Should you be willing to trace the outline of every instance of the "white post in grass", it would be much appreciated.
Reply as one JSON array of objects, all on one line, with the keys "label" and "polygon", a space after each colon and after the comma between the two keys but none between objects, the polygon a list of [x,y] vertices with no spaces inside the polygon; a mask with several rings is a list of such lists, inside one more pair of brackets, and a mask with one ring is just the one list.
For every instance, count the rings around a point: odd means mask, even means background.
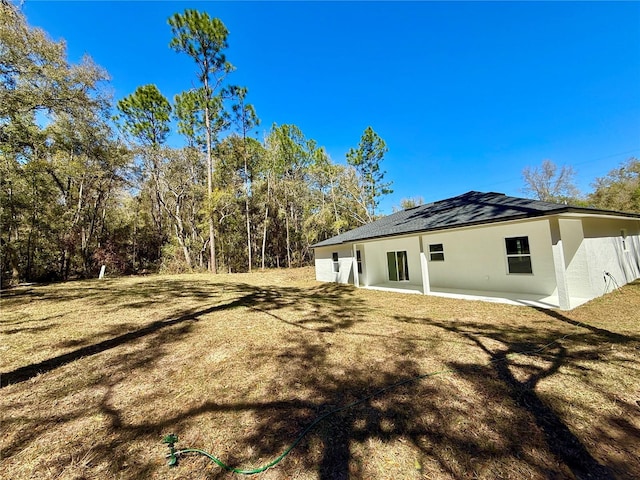
[{"label": "white post in grass", "polygon": [[103,279],[105,274],[106,269],[106,265],[102,265],[100,271],[99,275],[99,279]]}]

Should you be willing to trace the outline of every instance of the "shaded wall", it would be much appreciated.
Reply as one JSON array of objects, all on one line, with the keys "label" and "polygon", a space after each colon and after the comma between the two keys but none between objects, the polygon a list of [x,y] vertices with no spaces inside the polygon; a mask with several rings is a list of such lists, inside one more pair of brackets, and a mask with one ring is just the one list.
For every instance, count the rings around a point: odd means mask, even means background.
[{"label": "shaded wall", "polygon": [[[627,220],[596,218],[583,219],[585,249],[590,260],[589,277],[593,297],[601,295],[614,288],[614,282],[621,286],[640,277],[640,221],[632,219]],[[609,273],[611,277],[605,274]]]}]

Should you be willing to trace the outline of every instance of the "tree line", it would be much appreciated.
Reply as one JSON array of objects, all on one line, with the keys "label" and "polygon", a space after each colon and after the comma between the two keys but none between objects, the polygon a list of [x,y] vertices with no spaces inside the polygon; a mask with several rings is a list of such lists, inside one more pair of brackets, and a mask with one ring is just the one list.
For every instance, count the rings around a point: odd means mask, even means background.
[{"label": "tree line", "polygon": [[3,283],[92,276],[102,264],[112,272],[189,271],[196,269],[235,272],[262,268],[307,265],[312,259],[311,244],[373,220],[382,195],[392,192],[380,166],[388,147],[370,126],[365,130],[358,145],[348,152],[346,166],[332,162],[324,148],[292,124],[272,125],[262,140],[252,136],[260,122],[255,109],[248,101],[248,89],[229,82],[235,68],[226,57],[228,31],[221,20],[191,9],[175,14],[167,20],[173,36],[168,47],[194,60],[196,86],[167,99],[154,84],[143,85],[115,104],[107,93],[108,73],[86,56],[77,65],[67,61],[65,43],[52,41],[43,30],[31,27],[19,8],[7,0],[0,0],[0,253]]}]

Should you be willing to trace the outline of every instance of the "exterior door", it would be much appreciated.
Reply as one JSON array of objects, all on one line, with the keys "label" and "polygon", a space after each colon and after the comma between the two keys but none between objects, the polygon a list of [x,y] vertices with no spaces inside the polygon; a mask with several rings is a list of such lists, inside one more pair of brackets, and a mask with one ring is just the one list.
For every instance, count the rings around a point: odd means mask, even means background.
[{"label": "exterior door", "polygon": [[399,251],[397,252],[387,252],[387,258],[389,281],[409,281],[409,275],[407,255],[407,251]]}]

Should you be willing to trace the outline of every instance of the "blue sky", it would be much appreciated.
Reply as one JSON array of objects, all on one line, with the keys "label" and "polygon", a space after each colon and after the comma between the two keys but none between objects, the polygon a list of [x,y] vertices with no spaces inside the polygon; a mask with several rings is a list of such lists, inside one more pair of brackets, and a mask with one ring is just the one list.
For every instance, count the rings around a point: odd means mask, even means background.
[{"label": "blue sky", "polygon": [[249,87],[248,101],[254,104],[262,123],[256,134],[260,139],[273,123],[294,123],[326,149],[334,161],[342,163],[349,148],[356,146],[364,129],[370,125],[386,141],[389,151],[382,165],[395,191],[381,202],[381,212],[387,213],[405,197],[421,196],[430,202],[474,190],[495,191],[522,197],[522,169],[549,159],[559,165],[572,165],[578,171],[577,184],[582,191],[590,191],[590,184],[629,157],[640,156],[640,2],[589,2],[585,3],[455,2],[130,2],[126,1],[70,2],[26,0],[24,11],[30,24],[44,28],[53,39],[66,39],[71,62],[86,53],[109,72],[115,100],[132,93],[137,86],[153,83],[169,98],[195,84],[195,63],[167,48],[172,34],[166,20],[171,14],[194,7],[222,20],[230,32],[227,59],[237,67],[229,82]]}]

